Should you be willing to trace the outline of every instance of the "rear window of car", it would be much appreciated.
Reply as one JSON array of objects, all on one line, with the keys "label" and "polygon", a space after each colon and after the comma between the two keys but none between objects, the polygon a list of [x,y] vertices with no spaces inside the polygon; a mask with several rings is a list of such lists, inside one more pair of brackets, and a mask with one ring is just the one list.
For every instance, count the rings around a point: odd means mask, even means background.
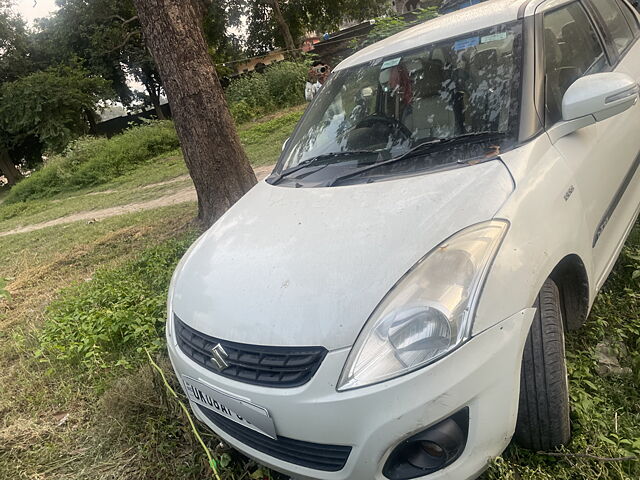
[{"label": "rear window of car", "polygon": [[634,39],[632,31],[619,6],[615,0],[591,0],[596,9],[604,21],[607,28],[612,38],[618,53],[624,52]]},{"label": "rear window of car", "polygon": [[576,80],[584,75],[601,72],[608,67],[603,48],[594,27],[581,4],[574,2],[545,14],[543,19],[544,31],[545,84],[546,118],[545,123],[548,128],[562,119],[562,99],[566,91]]},{"label": "rear window of car", "polygon": [[635,37],[639,37],[638,36],[640,32],[640,28],[637,16],[630,5],[624,1],[620,0],[616,0],[624,15]]}]

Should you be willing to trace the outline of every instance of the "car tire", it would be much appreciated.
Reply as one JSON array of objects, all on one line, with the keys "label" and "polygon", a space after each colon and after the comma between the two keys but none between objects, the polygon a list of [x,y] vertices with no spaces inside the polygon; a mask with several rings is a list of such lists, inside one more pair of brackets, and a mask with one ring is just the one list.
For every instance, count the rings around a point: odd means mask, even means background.
[{"label": "car tire", "polygon": [[567,443],[570,438],[570,416],[567,371],[566,367],[564,333],[561,304],[558,286],[549,278],[544,284],[534,304],[536,311],[532,325],[526,341],[521,369],[521,380],[518,419],[514,439],[519,446],[536,451],[546,451]]}]

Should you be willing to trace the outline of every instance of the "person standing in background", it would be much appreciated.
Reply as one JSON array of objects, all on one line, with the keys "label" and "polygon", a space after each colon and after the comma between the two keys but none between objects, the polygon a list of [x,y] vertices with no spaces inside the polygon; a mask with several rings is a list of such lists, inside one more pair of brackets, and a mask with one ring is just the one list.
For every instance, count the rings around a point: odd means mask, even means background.
[{"label": "person standing in background", "polygon": [[326,81],[331,71],[330,66],[321,61],[314,61],[309,71],[307,82],[305,88],[305,96],[307,101],[310,103]]}]

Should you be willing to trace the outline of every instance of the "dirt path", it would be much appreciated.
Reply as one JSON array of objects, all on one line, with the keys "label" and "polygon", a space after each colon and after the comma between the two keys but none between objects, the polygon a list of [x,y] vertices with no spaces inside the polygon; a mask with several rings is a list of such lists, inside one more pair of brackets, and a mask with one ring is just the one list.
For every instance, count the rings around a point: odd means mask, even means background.
[{"label": "dirt path", "polygon": [[[68,224],[83,221],[90,222],[97,221],[116,216],[190,202],[193,202],[197,200],[195,189],[192,186],[179,190],[172,194],[162,197],[144,202],[135,203],[98,210],[80,212],[45,222],[30,225],[3,232],[0,232],[0,237],[31,232],[54,226]],[[254,169],[257,178],[260,182],[272,172],[274,165]],[[187,176],[183,176],[172,180],[142,187],[140,189],[148,189],[156,186],[165,185],[178,182],[190,178]]]}]

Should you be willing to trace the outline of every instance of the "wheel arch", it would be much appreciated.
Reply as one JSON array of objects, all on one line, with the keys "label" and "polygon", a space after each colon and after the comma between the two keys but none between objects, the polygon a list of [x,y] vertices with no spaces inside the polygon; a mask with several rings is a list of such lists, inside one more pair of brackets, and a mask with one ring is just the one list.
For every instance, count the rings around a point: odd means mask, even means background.
[{"label": "wheel arch", "polygon": [[571,254],[566,256],[558,263],[549,276],[556,284],[560,293],[564,323],[566,331],[574,331],[579,329],[586,321],[590,307],[590,295],[588,274],[584,263],[578,254]]}]

